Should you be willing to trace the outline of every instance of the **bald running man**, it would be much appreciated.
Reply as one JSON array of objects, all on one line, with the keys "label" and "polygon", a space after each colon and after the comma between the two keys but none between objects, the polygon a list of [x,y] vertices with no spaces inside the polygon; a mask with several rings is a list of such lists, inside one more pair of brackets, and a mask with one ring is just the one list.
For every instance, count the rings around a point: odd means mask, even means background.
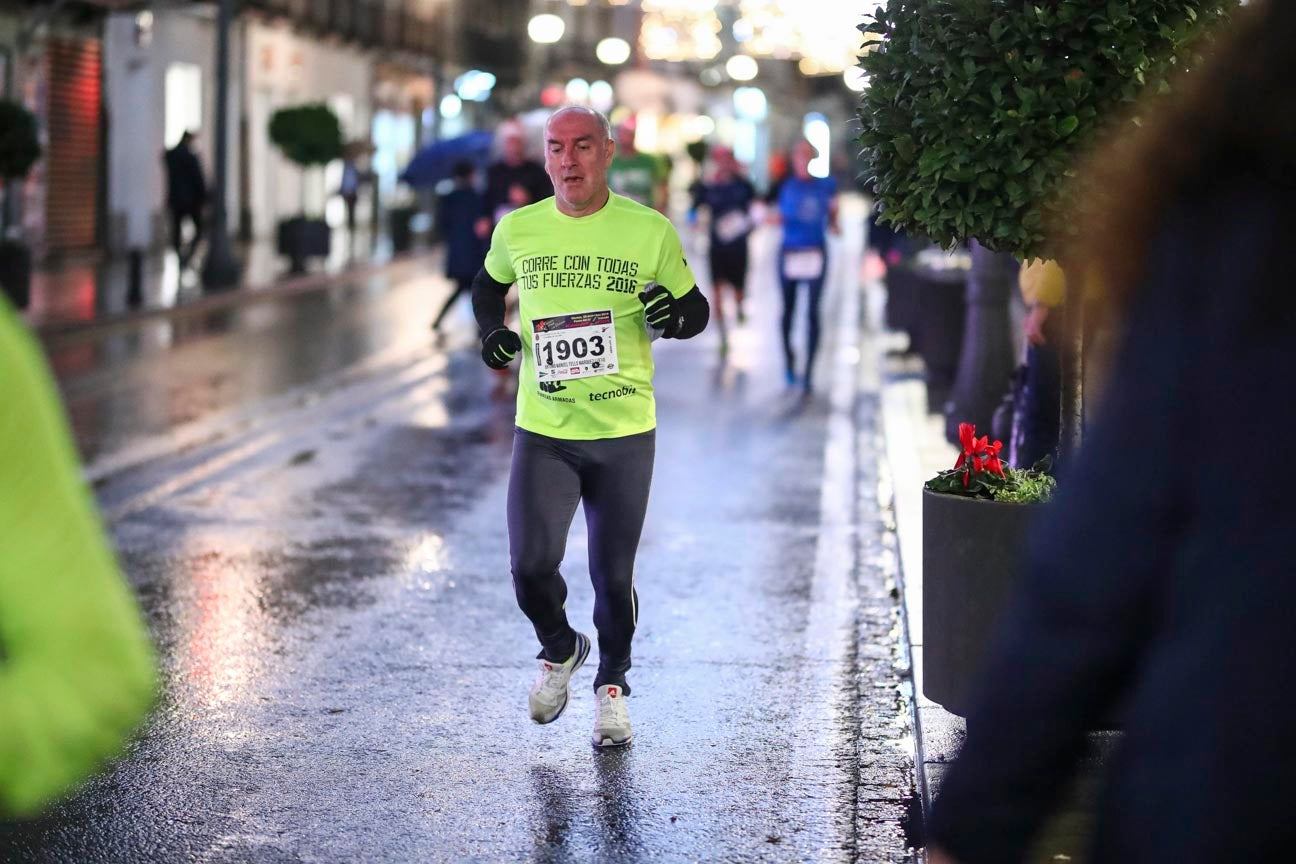
[{"label": "bald running man", "polygon": [[[584,502],[599,654],[593,744],[598,747],[627,745],[633,737],[626,702],[632,638],[638,614],[634,564],[648,501],[655,451],[652,341],[658,338],[688,339],[704,330],[710,310],[682,253],[681,241],[672,225],[660,212],[610,192],[606,176],[616,148],[606,118],[594,110],[569,106],[552,115],[545,127],[545,169],[554,187],[554,197],[508,213],[495,228],[485,265],[474,281],[472,296],[486,365],[500,370],[521,354],[515,435],[507,507],[512,578],[518,604],[531,622],[541,645],[539,671],[528,696],[531,719],[544,725],[558,719],[569,701],[569,681],[589,656],[591,640],[571,627],[564,610],[567,588],[559,569],[577,504]],[[521,336],[505,325],[505,296],[513,282],[519,286]]]}]

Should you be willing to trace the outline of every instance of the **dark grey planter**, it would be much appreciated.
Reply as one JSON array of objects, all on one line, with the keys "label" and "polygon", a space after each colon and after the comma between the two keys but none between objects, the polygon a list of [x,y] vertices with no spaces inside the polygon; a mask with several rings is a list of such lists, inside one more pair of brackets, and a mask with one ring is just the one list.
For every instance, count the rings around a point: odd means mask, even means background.
[{"label": "dark grey planter", "polygon": [[1003,503],[923,491],[923,694],[952,713],[966,717],[972,691],[1009,595],[1022,573],[1028,523],[1042,511],[1044,505]]},{"label": "dark grey planter", "polygon": [[980,430],[989,431],[994,413],[1008,389],[1015,366],[1009,305],[1011,293],[1017,289],[1018,263],[1011,255],[991,252],[973,240],[971,244],[972,266],[968,276],[966,317],[957,373],[950,398],[945,410],[947,440],[957,444],[959,423],[973,423]]},{"label": "dark grey planter", "polygon": [[887,293],[885,312],[886,326],[891,330],[904,333],[908,336],[909,344],[906,354],[918,351],[919,339],[919,287],[916,275],[912,268],[906,264],[900,263],[888,268],[884,277]]},{"label": "dark grey planter", "polygon": [[965,297],[967,280],[965,271],[956,269],[940,271],[918,270],[919,321],[919,349],[924,360],[928,406],[929,413],[939,413],[943,411],[954,384],[961,354],[966,315]]},{"label": "dark grey planter", "polygon": [[307,259],[314,257],[326,257],[330,254],[331,234],[329,227],[323,220],[302,218],[298,217],[281,222],[278,227],[277,245],[279,254],[287,256],[291,262],[291,273],[305,273]]}]

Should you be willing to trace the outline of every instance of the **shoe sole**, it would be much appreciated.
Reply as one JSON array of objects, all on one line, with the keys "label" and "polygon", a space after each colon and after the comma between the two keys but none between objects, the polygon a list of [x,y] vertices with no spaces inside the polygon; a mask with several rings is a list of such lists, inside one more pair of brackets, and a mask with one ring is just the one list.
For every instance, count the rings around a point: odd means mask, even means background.
[{"label": "shoe sole", "polygon": [[[572,678],[581,667],[588,657],[592,647],[589,639],[582,634],[578,634],[577,650],[580,655],[571,673]],[[569,679],[568,691],[563,703],[553,717],[547,720],[539,720],[532,716],[533,722],[539,725],[549,725],[561,717],[570,702],[570,677]]]},{"label": "shoe sole", "polygon": [[605,737],[600,740],[591,738],[591,742],[594,747],[599,749],[619,747],[629,745],[633,739],[633,734],[619,742],[609,737]]}]

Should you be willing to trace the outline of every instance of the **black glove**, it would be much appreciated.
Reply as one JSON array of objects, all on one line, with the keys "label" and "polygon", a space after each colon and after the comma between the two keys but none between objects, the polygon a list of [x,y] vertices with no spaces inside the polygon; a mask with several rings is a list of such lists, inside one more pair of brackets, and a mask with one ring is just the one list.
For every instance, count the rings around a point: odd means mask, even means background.
[{"label": "black glove", "polygon": [[506,368],[522,347],[522,341],[516,333],[504,327],[499,327],[482,338],[482,359],[488,366],[494,369],[502,369]]},{"label": "black glove", "polygon": [[645,320],[649,326],[662,331],[662,335],[667,338],[673,338],[678,330],[680,319],[677,301],[666,288],[655,282],[649,282],[644,292],[638,296],[645,307]]}]

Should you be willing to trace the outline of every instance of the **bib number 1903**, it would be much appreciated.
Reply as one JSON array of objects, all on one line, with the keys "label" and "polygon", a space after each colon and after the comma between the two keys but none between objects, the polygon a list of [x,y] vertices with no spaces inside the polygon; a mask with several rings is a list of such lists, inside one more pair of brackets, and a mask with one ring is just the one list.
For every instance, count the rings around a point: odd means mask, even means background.
[{"label": "bib number 1903", "polygon": [[608,375],[618,371],[614,319],[611,311],[594,311],[532,319],[532,346],[537,378],[540,382]]},{"label": "bib number 1903", "polygon": [[576,337],[569,340],[561,337],[545,343],[541,348],[545,364],[549,366],[557,365],[555,361],[566,361],[573,358],[578,359],[603,357],[606,353],[606,341],[602,335],[593,335],[587,339],[583,337]]}]

